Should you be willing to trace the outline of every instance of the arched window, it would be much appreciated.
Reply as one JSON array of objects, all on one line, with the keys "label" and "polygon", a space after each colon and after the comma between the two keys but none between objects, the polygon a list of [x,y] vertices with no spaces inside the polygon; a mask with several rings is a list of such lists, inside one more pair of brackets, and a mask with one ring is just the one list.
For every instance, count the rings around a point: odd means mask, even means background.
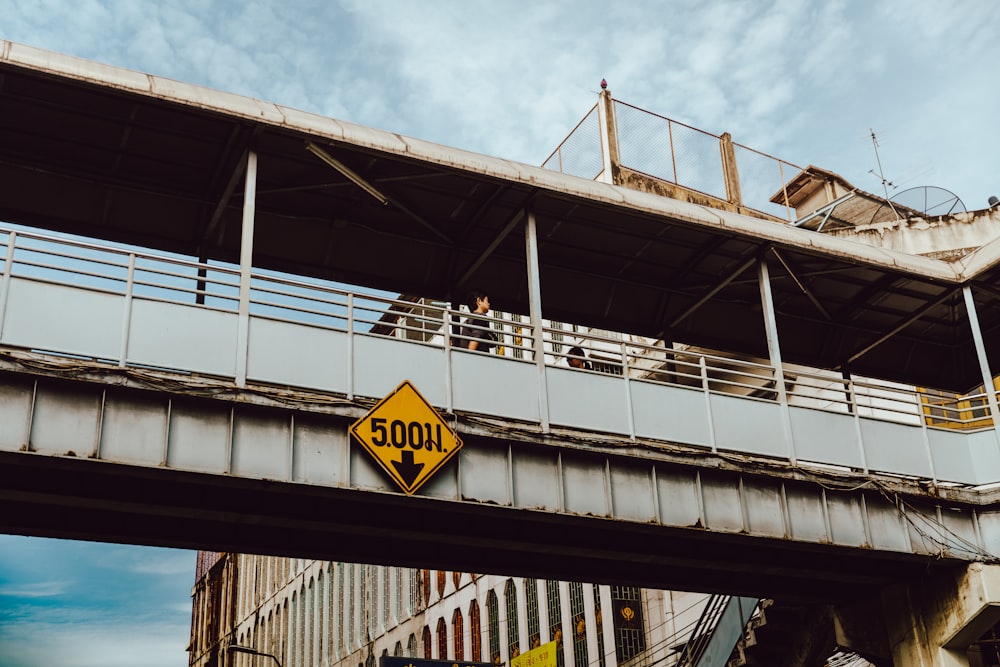
[{"label": "arched window", "polygon": [[437,636],[437,641],[438,659],[443,660],[448,660],[448,654],[447,631],[447,625],[444,619],[442,618],[438,620],[436,632]]},{"label": "arched window", "polygon": [[394,657],[403,657],[403,650],[402,643],[398,640],[395,644],[393,654]]},{"label": "arched window", "polygon": [[547,607],[549,622],[549,631],[550,641],[557,641],[557,646],[556,657],[557,667],[564,667],[564,657],[562,649],[562,643],[563,635],[561,617],[561,603],[559,586],[558,582],[551,580],[546,580],[546,591]]},{"label": "arched window", "polygon": [[537,580],[533,579],[525,579],[524,584],[526,603],[528,629],[528,648],[529,650],[539,647],[541,642],[539,614],[539,606]]},{"label": "arched window", "polygon": [[452,659],[459,662],[464,661],[464,638],[463,617],[460,609],[456,609],[453,614],[452,623],[452,627],[454,639],[454,650]]},{"label": "arched window", "polygon": [[288,644],[290,653],[297,657],[301,656],[301,652],[299,616],[300,601],[298,591],[293,591],[289,616],[288,630],[289,636]]},{"label": "arched window", "polygon": [[429,660],[432,659],[432,643],[431,632],[428,626],[424,626],[422,636],[424,658]]},{"label": "arched window", "polygon": [[418,657],[418,651],[417,640],[415,634],[411,633],[409,636],[407,646],[407,657]]},{"label": "arched window", "polygon": [[569,582],[570,607],[571,615],[573,619],[573,639],[574,661],[575,667],[588,667],[588,651],[587,646],[585,613],[583,597],[583,585],[579,582]]},{"label": "arched window", "polygon": [[488,631],[490,659],[495,665],[499,665],[501,661],[500,646],[499,616],[498,601],[495,591],[491,590],[488,594],[487,599]]},{"label": "arched window", "polygon": [[446,584],[446,572],[442,570],[437,570],[437,589],[439,597],[440,598],[444,597]]},{"label": "arched window", "polygon": [[303,604],[302,627],[303,644],[302,657],[302,665],[311,665],[314,659],[313,652],[314,638],[313,617],[316,609],[314,580],[310,577],[305,595],[305,604]]},{"label": "arched window", "polygon": [[517,594],[516,589],[513,579],[508,579],[505,585],[505,605],[507,617],[507,624],[508,654],[511,659],[520,655],[519,638],[518,615]]},{"label": "arched window", "polygon": [[481,632],[482,634],[481,624],[480,609],[477,601],[473,600],[470,605],[469,611],[471,639],[470,644],[472,654],[470,659],[475,662],[482,662]]}]

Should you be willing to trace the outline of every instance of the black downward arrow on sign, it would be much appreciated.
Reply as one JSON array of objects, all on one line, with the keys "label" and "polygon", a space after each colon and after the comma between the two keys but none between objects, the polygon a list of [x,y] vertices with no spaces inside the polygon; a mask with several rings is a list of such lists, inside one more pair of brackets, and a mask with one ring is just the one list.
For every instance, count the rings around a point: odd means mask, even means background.
[{"label": "black downward arrow on sign", "polygon": [[414,451],[404,450],[402,453],[402,459],[400,462],[394,461],[390,461],[403,481],[406,487],[411,487],[424,466],[424,463],[414,463]]}]

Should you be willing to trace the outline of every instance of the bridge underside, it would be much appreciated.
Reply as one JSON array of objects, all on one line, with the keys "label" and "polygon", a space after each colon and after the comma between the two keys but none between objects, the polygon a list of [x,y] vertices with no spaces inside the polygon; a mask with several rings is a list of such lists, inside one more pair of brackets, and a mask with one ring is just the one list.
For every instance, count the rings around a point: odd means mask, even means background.
[{"label": "bridge underside", "polygon": [[646,449],[631,442],[589,439],[586,433],[541,434],[511,423],[504,427],[458,414],[455,424],[466,445],[415,497],[398,493],[346,431],[368,406],[350,401],[292,405],[285,391],[263,387],[229,392],[206,381],[198,392],[180,391],[184,378],[146,372],[141,381],[125,370],[76,365],[70,381],[65,371],[19,368],[4,358],[0,384],[0,500],[4,504],[0,532],[89,540],[229,551],[611,583],[826,602],[864,594],[925,574],[965,566],[955,548],[986,549],[994,531],[992,514],[966,503],[932,498],[917,488],[830,476],[809,478],[782,465],[663,446]]}]

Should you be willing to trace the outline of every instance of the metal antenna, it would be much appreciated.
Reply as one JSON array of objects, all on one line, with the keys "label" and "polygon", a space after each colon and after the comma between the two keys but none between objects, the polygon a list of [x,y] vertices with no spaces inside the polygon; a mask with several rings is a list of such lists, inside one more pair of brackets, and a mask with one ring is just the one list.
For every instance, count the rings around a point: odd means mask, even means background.
[{"label": "metal antenna", "polygon": [[868,171],[878,177],[881,181],[886,201],[892,210],[897,220],[901,217],[893,205],[888,194],[888,186],[895,188],[897,186],[887,179],[884,175],[878,151],[878,141],[873,129],[870,127],[870,134],[876,158],[878,169],[877,173],[873,170]]}]

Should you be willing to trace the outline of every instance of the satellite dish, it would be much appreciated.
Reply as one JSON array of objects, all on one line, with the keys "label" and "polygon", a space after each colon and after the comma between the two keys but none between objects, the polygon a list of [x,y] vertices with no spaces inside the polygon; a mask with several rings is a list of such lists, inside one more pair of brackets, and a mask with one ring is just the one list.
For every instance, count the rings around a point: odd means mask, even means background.
[{"label": "satellite dish", "polygon": [[959,197],[947,189],[933,186],[921,186],[908,189],[893,196],[889,199],[893,203],[909,209],[915,210],[927,216],[935,216],[948,215],[967,212],[966,207]]},{"label": "satellite dish", "polygon": [[890,222],[899,218],[926,217],[941,216],[967,212],[966,207],[957,195],[946,189],[933,186],[921,186],[908,189],[895,195],[876,208],[869,223]]}]

